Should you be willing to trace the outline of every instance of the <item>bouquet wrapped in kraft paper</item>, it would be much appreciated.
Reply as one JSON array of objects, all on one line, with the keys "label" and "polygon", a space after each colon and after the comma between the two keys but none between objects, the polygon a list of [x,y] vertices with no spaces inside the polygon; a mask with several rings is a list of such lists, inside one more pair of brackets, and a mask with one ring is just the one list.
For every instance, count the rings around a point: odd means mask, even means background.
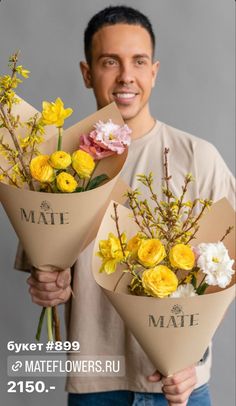
[{"label": "bouquet wrapped in kraft paper", "polygon": [[[93,174],[95,178],[103,173],[108,176],[108,180],[98,187],[78,193],[53,193],[33,191],[0,182],[0,200],[32,265],[42,270],[64,269],[73,265],[79,253],[91,242],[95,235],[112,193],[122,200],[126,185],[122,181],[119,176],[127,156],[127,149],[123,154],[110,156],[100,161]],[[71,153],[79,148],[80,136],[91,131],[95,123],[111,119],[114,123],[123,125],[123,121],[115,104],[111,104],[86,118],[64,131],[63,138],[63,149]],[[49,155],[56,151],[57,139],[57,134],[53,134],[49,140],[40,145],[40,153]],[[22,100],[18,105],[17,114],[21,115],[21,109],[31,111],[31,106]]]},{"label": "bouquet wrapped in kraft paper", "polygon": [[[127,157],[127,148],[130,142],[130,130],[124,123],[117,107],[113,103],[89,116],[63,132],[64,120],[72,114],[72,109],[65,107],[60,97],[53,102],[43,101],[41,113],[16,95],[15,90],[21,82],[20,77],[28,77],[29,72],[18,64],[18,54],[13,54],[9,61],[11,75],[0,76],[0,200],[7,214],[31,265],[43,271],[62,270],[72,266],[80,253],[94,238],[105,210],[111,198],[124,201],[125,186],[119,176]],[[52,326],[52,309],[48,307],[48,338],[53,341]],[[42,320],[46,309],[42,310],[37,339],[40,335]],[[54,322],[59,322],[54,308]],[[57,334],[56,339],[61,338]]]},{"label": "bouquet wrapped in kraft paper", "polygon": [[[152,188],[152,176],[139,175],[140,179],[149,189],[153,205],[149,205],[145,199],[141,201],[136,190],[128,193],[131,210],[115,202],[110,202],[96,237],[92,262],[93,275],[97,283],[103,290],[117,311],[157,369],[163,376],[169,376],[201,360],[213,336],[235,295],[234,274],[232,266],[235,255],[235,232],[231,227],[235,219],[235,213],[228,201],[223,199],[215,203],[198,199],[193,202],[184,202],[185,188],[181,197],[173,196],[169,183],[170,177],[167,173],[163,188],[166,200],[159,201]],[[198,204],[202,204],[194,218],[193,210]],[[186,175],[185,186],[190,182],[190,175]],[[184,212],[181,222],[182,208]]]}]

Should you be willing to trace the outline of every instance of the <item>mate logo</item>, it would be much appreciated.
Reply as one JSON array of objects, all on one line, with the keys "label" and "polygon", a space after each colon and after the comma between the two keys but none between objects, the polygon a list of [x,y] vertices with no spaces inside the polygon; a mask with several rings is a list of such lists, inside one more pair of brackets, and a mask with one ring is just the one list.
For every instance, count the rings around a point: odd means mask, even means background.
[{"label": "mate logo", "polygon": [[199,313],[187,314],[184,313],[183,308],[181,305],[175,304],[171,309],[170,313],[173,313],[168,315],[149,314],[149,318],[148,323],[149,327],[162,328],[176,328],[191,327],[195,327],[199,325]]},{"label": "mate logo", "polygon": [[65,225],[69,224],[69,212],[55,212],[52,207],[50,202],[43,200],[40,205],[39,210],[31,210],[23,208],[20,208],[21,221],[33,224],[55,225]]}]

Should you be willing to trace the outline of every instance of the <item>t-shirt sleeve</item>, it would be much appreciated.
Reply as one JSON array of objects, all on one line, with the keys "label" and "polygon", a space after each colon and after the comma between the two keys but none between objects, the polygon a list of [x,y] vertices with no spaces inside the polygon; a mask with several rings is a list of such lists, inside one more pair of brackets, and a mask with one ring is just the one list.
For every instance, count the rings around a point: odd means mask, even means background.
[{"label": "t-shirt sleeve", "polygon": [[213,145],[206,141],[202,140],[195,143],[194,154],[195,173],[196,173],[199,191],[199,195],[202,198],[211,198],[214,202],[224,197],[226,197],[234,209],[235,207],[235,179],[233,175],[229,169],[221,156],[218,151]]}]

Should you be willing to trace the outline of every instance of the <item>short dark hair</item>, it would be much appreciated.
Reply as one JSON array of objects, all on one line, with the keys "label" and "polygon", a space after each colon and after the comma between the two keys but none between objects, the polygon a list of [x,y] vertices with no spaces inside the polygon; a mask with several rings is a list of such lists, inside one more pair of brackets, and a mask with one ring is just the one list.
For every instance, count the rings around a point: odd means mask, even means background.
[{"label": "short dark hair", "polygon": [[92,40],[95,33],[104,26],[108,26],[123,23],[131,25],[138,25],[142,27],[147,30],[150,36],[153,50],[153,56],[155,49],[155,35],[150,21],[147,16],[146,16],[139,11],[133,8],[125,6],[109,6],[97,13],[92,17],[88,23],[87,27],[84,34],[84,50],[86,59],[88,64],[91,65],[92,59]]}]

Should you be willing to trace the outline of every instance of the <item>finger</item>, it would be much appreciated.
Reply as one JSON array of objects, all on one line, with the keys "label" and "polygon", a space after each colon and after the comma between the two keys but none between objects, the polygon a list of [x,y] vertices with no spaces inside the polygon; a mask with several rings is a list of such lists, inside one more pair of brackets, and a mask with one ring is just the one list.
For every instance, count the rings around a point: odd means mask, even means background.
[{"label": "finger", "polygon": [[27,281],[27,282],[31,287],[35,287],[37,289],[41,291],[56,291],[60,290],[56,284],[55,282],[46,282],[48,283],[40,282],[36,281],[34,278],[30,277],[29,277]]},{"label": "finger", "polygon": [[176,385],[170,385],[166,386],[164,385],[162,389],[165,394],[176,395],[182,394],[188,391],[197,384],[196,383],[195,377],[190,377],[190,378]]},{"label": "finger", "polygon": [[50,272],[42,271],[39,270],[34,268],[31,272],[31,276],[36,280],[39,282],[54,282],[56,281],[58,277],[59,271]]},{"label": "finger", "polygon": [[170,385],[176,385],[188,379],[189,379],[190,376],[195,376],[196,378],[196,371],[194,366],[192,366],[190,367],[185,369],[171,376],[162,378],[163,385],[167,386]]},{"label": "finger", "polygon": [[165,398],[168,400],[169,406],[186,406],[188,402],[189,397],[192,392],[194,388],[194,386],[186,392],[182,394],[179,395],[175,395],[165,394]]},{"label": "finger", "polygon": [[57,298],[53,299],[42,299],[37,296],[31,295],[32,301],[34,303],[39,305],[43,307],[51,307],[56,306],[63,303],[66,303],[69,299],[71,295],[71,289],[69,286],[67,289],[63,290],[61,294]]},{"label": "finger", "polygon": [[66,270],[60,271],[57,277],[56,284],[57,282],[58,287],[65,288],[69,286],[71,282],[71,272],[70,268],[67,268]]},{"label": "finger", "polygon": [[60,299],[61,295],[63,292],[63,290],[61,289],[56,291],[51,292],[47,292],[39,290],[38,289],[34,287],[30,287],[29,289],[29,293],[30,293],[32,297],[34,297],[40,300],[49,300]]},{"label": "finger", "polygon": [[155,371],[155,373],[147,377],[147,380],[150,382],[157,382],[161,380],[161,374],[157,371]]}]

